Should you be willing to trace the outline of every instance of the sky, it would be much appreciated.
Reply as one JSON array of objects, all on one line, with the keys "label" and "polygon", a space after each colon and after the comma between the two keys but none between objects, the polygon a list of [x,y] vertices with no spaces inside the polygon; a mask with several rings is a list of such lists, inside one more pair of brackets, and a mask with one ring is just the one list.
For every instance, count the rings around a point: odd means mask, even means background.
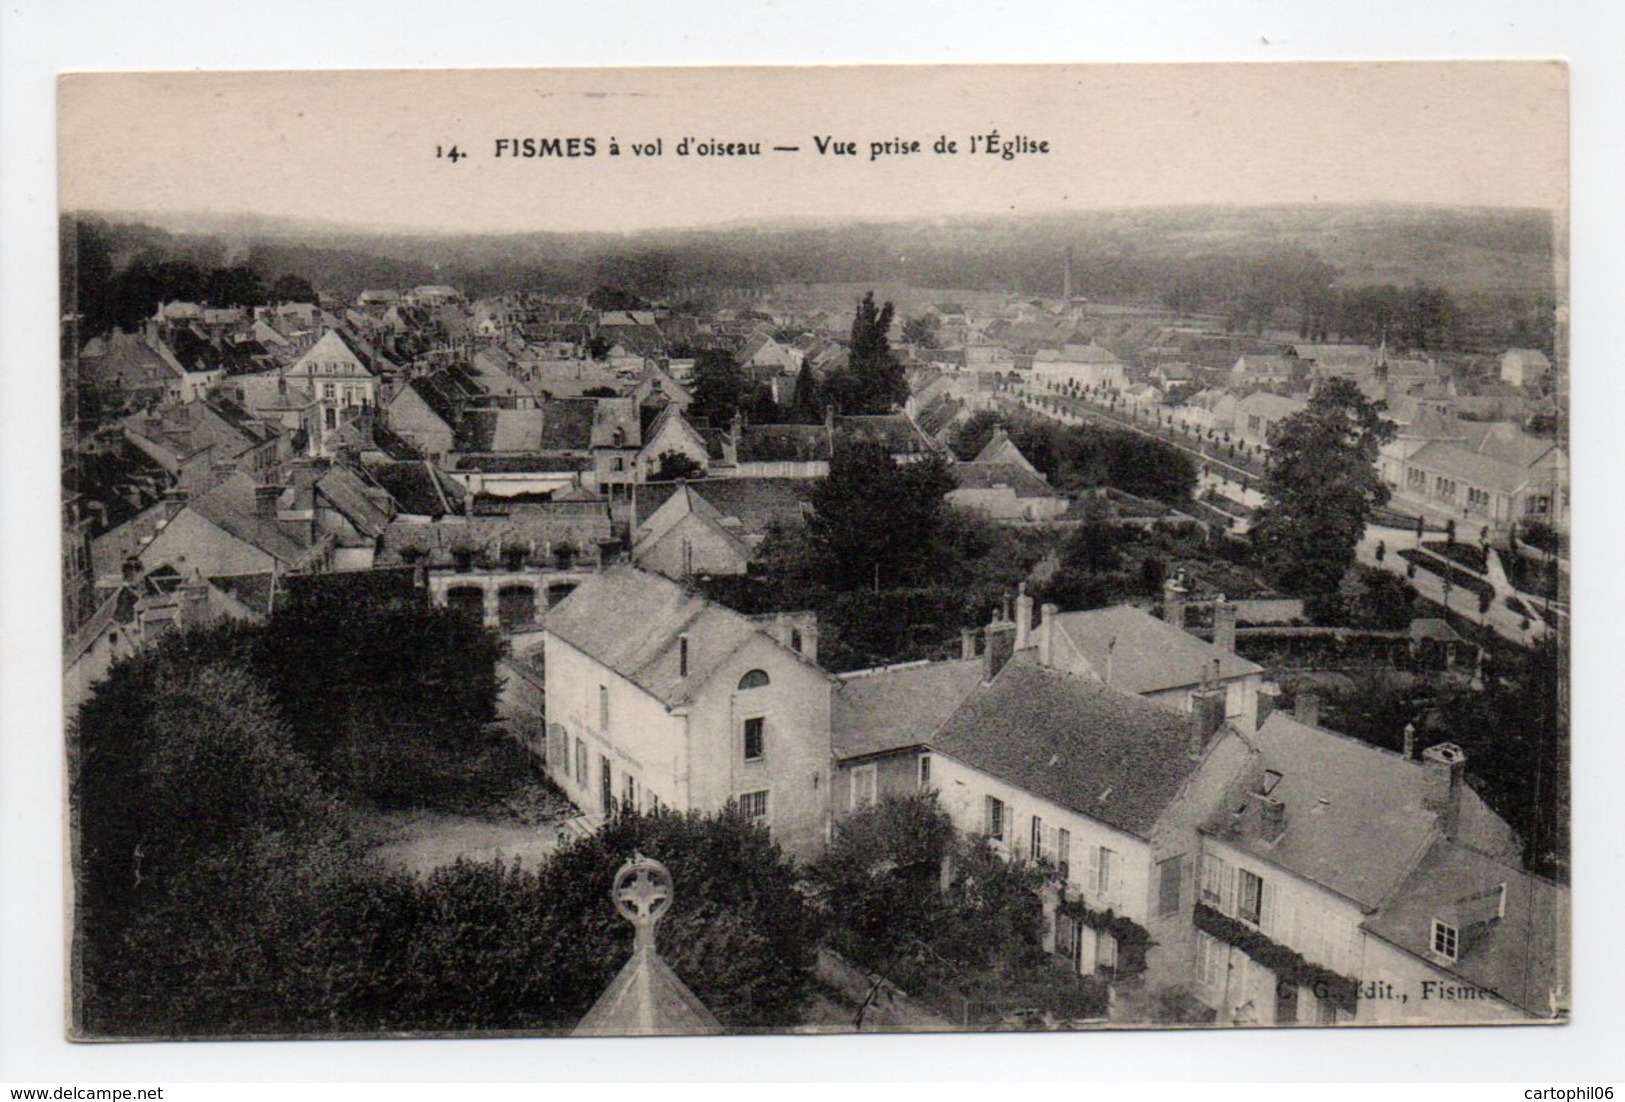
[{"label": "sky", "polygon": [[[890,218],[1192,204],[1420,202],[1482,206],[1563,207],[1567,193],[1567,68],[1539,61],[978,67],[604,69],[72,74],[59,87],[60,202],[63,210],[256,215],[359,227],[442,232],[621,231],[798,218]],[[592,140],[593,156],[511,156],[523,139]],[[679,155],[683,139],[760,144],[757,157]],[[991,131],[1003,142],[1027,139],[1011,159],[982,152]],[[918,151],[873,153],[872,142],[919,143]],[[639,155],[633,148],[658,141],[660,155]],[[956,143],[955,152],[937,152],[939,138]]]}]

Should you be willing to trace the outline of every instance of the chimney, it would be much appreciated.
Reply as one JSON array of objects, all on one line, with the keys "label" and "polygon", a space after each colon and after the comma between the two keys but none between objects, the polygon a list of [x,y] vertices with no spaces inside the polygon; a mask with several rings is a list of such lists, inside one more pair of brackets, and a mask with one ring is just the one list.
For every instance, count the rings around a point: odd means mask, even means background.
[{"label": "chimney", "polygon": [[1015,611],[1016,633],[1014,646],[1016,650],[1024,650],[1031,644],[1033,599],[1026,591],[1025,581],[1019,585]]},{"label": "chimney", "polygon": [[1238,614],[1238,610],[1235,605],[1226,601],[1221,597],[1213,607],[1214,646],[1227,653],[1234,653],[1235,648]]},{"label": "chimney", "polygon": [[1187,753],[1193,759],[1199,759],[1205,751],[1208,741],[1224,722],[1226,714],[1226,690],[1219,688],[1199,690],[1191,694],[1190,726]]},{"label": "chimney", "polygon": [[988,625],[984,630],[985,639],[984,660],[984,682],[991,682],[998,674],[1013,654],[1016,629],[1014,624],[1007,621],[1000,620]]},{"label": "chimney", "polygon": [[1272,713],[1278,709],[1281,694],[1279,686],[1276,682],[1267,681],[1260,684],[1257,695],[1257,721],[1260,728]]},{"label": "chimney", "polygon": [[1438,813],[1440,829],[1446,839],[1454,839],[1460,818],[1461,791],[1464,783],[1465,755],[1459,746],[1448,742],[1435,745],[1424,751],[1422,757],[1425,774],[1422,802],[1424,809]]},{"label": "chimney", "polygon": [[1403,731],[1403,758],[1408,761],[1415,759],[1415,742],[1416,728],[1414,723],[1408,722]]},{"label": "chimney", "polygon": [[1298,722],[1310,726],[1318,726],[1319,721],[1320,703],[1320,696],[1313,692],[1301,692],[1296,695],[1295,706],[1295,717]]},{"label": "chimney", "polygon": [[827,432],[833,433],[835,429],[836,417],[835,405],[826,403],[824,411],[824,425]]},{"label": "chimney", "polygon": [[961,633],[961,658],[966,661],[974,659],[977,655],[976,638],[976,630],[971,628],[962,628]]},{"label": "chimney", "polygon": [[1185,623],[1185,612],[1184,599],[1187,591],[1183,583],[1181,575],[1166,579],[1163,585],[1163,618],[1170,624],[1183,630]]},{"label": "chimney", "polygon": [[1045,603],[1041,609],[1041,619],[1037,633],[1038,660],[1041,667],[1053,666],[1054,634],[1056,617],[1058,616],[1058,607],[1052,603]]},{"label": "chimney", "polygon": [[255,515],[260,518],[273,520],[277,518],[279,501],[282,491],[280,486],[274,485],[257,485],[255,489]]},{"label": "chimney", "polygon": [[1264,840],[1272,843],[1279,840],[1285,829],[1286,823],[1286,812],[1284,803],[1269,795],[1258,793],[1254,795],[1260,806],[1260,822],[1261,834]]},{"label": "chimney", "polygon": [[800,653],[810,662],[817,663],[818,659],[818,630],[816,614],[809,614],[800,625],[801,643]]}]

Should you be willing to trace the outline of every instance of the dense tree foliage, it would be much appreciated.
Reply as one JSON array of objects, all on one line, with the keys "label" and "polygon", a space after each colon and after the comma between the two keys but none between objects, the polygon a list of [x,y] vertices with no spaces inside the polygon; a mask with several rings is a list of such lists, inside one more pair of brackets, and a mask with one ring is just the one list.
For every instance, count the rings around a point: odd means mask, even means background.
[{"label": "dense tree foliage", "polygon": [[835,589],[890,587],[921,578],[948,511],[944,496],[956,485],[944,459],[934,455],[918,462],[898,464],[881,445],[850,441],[836,447],[828,477],[819,482],[812,493],[813,516],[808,521],[816,567]]},{"label": "dense tree foliage", "polygon": [[959,835],[932,792],[906,796],[888,795],[875,805],[840,820],[827,853],[809,866],[808,874],[828,919],[832,947],[869,969],[905,983],[953,980],[977,973],[1017,973],[1042,962],[1043,917],[1037,893],[1047,873],[1037,866],[1009,862],[991,851],[982,839]]},{"label": "dense tree foliage", "polygon": [[891,302],[877,307],[871,290],[858,305],[851,330],[848,364],[830,373],[826,383],[826,392],[843,414],[885,414],[901,406],[908,396],[908,385],[902,364],[890,347],[889,334],[895,312]]},{"label": "dense tree foliage", "polygon": [[665,451],[657,459],[657,465],[650,475],[650,481],[672,481],[680,479],[699,479],[704,473],[704,469],[700,463],[685,453],[674,451]]},{"label": "dense tree foliage", "polygon": [[1323,384],[1304,411],[1275,424],[1270,431],[1270,464],[1263,488],[1267,499],[1253,527],[1253,537],[1264,565],[1276,585],[1304,598],[1311,615],[1319,619],[1336,618],[1339,586],[1355,559],[1355,550],[1374,509],[1387,501],[1388,493],[1376,470],[1377,451],[1396,431],[1349,380],[1333,379]]},{"label": "dense tree foliage", "polygon": [[717,349],[709,349],[701,352],[696,359],[694,369],[693,400],[687,412],[689,419],[704,421],[715,427],[726,427],[747,404],[747,381],[730,353]]},{"label": "dense tree foliage", "polygon": [[1174,505],[1188,500],[1197,483],[1196,465],[1187,453],[1144,434],[1096,425],[1063,426],[1054,421],[1021,411],[1002,416],[991,411],[980,411],[957,428],[951,446],[957,456],[969,460],[989,441],[995,428],[1002,426],[1022,453],[1056,488],[1072,492],[1107,486]]}]

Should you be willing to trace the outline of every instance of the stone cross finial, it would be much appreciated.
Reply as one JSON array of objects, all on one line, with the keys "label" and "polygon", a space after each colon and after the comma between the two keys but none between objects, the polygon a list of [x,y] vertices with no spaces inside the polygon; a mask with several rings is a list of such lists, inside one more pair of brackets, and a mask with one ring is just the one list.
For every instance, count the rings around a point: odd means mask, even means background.
[{"label": "stone cross finial", "polygon": [[618,870],[611,893],[616,910],[633,925],[636,932],[634,951],[653,947],[655,930],[659,921],[669,908],[673,897],[672,877],[666,867],[658,861],[634,852],[634,856]]}]

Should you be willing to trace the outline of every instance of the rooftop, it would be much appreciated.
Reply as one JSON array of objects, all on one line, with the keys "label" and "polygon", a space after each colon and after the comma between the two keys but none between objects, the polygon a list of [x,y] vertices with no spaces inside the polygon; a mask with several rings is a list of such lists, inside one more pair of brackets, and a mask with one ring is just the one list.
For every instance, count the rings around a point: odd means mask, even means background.
[{"label": "rooftop", "polygon": [[1142,694],[1198,685],[1217,659],[1219,681],[1263,672],[1260,666],[1231,651],[1218,647],[1140,609],[1125,604],[1101,609],[1057,614],[1056,621],[1056,663],[1065,664],[1061,646],[1068,644],[1097,677],[1125,693]]},{"label": "rooftop", "polygon": [[1146,837],[1201,763],[1188,754],[1190,718],[1087,678],[1039,665],[1031,649],[1015,654],[991,684],[972,694],[930,741],[931,748],[1052,802],[1137,836]]},{"label": "rooftop", "polygon": [[984,665],[981,658],[910,665],[896,668],[841,675],[841,685],[832,700],[831,723],[836,758],[849,759],[925,744],[980,684]]}]

